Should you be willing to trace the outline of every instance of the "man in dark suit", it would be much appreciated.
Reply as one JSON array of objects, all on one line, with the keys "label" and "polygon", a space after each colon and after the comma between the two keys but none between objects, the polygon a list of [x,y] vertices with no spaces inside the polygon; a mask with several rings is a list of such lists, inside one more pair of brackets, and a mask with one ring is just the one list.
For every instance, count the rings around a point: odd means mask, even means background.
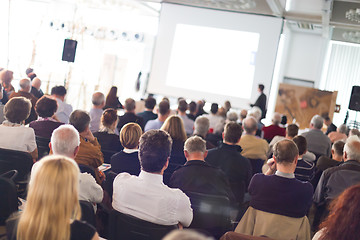
[{"label": "man in dark suit", "polygon": [[143,131],[144,129],[144,120],[143,118],[138,116],[135,114],[135,110],[136,104],[134,99],[130,98],[127,98],[125,102],[125,114],[119,117],[119,121],[117,127],[120,133],[122,127],[126,124],[132,122],[139,124]]},{"label": "man in dark suit", "polygon": [[180,188],[184,193],[192,192],[215,195],[219,195],[228,197],[230,201],[234,201],[234,197],[227,178],[223,171],[206,163],[204,159],[207,155],[206,144],[205,140],[198,136],[193,136],[186,140],[184,147],[184,152],[187,162],[172,174],[169,185],[172,188]]},{"label": "man in dark suit", "polygon": [[234,122],[230,122],[225,125],[223,136],[223,143],[218,147],[214,149],[209,150],[208,154],[206,158],[206,162],[213,166],[218,167],[223,170],[229,179],[230,185],[238,203],[240,204],[243,202],[245,191],[246,193],[252,174],[252,169],[249,160],[241,155],[242,148],[237,144],[240,140],[242,132],[242,129],[240,125]]},{"label": "man in dark suit", "polygon": [[146,125],[146,124],[149,120],[153,120],[157,118],[159,116],[153,112],[154,108],[156,105],[156,99],[150,96],[145,100],[145,111],[142,112],[137,114],[137,116],[142,117],[144,120],[144,125]]},{"label": "man in dark suit", "polygon": [[264,91],[264,86],[263,84],[259,84],[258,86],[258,90],[260,94],[260,95],[254,104],[250,104],[251,108],[252,107],[256,106],[260,108],[262,112],[262,116],[261,119],[265,118],[266,114],[266,104],[267,98],[263,91]]}]

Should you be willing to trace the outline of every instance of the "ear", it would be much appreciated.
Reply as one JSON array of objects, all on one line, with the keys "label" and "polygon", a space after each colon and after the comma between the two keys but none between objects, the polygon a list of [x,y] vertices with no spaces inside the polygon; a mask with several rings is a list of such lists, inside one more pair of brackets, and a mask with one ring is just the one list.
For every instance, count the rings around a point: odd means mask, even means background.
[{"label": "ear", "polygon": [[185,149],[184,151],[184,155],[187,160],[189,158],[189,154]]},{"label": "ear", "polygon": [[206,150],[203,155],[205,160],[206,156],[207,158],[208,152],[208,151]]},{"label": "ear", "polygon": [[299,155],[297,155],[294,160],[294,164],[297,165],[298,161]]},{"label": "ear", "polygon": [[346,161],[348,157],[347,151],[346,153],[344,150],[343,156],[343,160]]},{"label": "ear", "polygon": [[79,146],[77,146],[74,151],[74,159],[79,151]]},{"label": "ear", "polygon": [[224,132],[222,132],[222,139],[224,139]]},{"label": "ear", "polygon": [[274,157],[272,157],[275,163],[277,163],[277,161],[274,155],[272,156]]},{"label": "ear", "polygon": [[166,170],[168,168],[169,162],[170,157],[168,157],[166,162],[164,166],[164,170]]},{"label": "ear", "polygon": [[49,148],[52,152],[52,146],[50,141],[49,144]]}]

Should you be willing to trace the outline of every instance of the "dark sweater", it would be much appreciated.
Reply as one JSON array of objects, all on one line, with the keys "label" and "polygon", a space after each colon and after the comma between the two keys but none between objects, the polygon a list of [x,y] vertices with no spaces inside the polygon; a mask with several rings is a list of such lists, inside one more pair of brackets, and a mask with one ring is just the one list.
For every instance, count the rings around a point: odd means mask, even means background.
[{"label": "dark sweater", "polygon": [[250,206],[256,209],[266,212],[292,217],[299,218],[304,217],[307,213],[312,203],[313,187],[309,182],[302,182],[294,178],[287,178],[274,175],[267,176],[263,174],[255,174],[251,180],[249,187],[249,192],[251,196]]},{"label": "dark sweater", "polygon": [[111,170],[116,173],[126,172],[132,175],[134,175],[138,176],[140,172],[140,165],[138,157],[138,152],[128,153],[126,153],[122,151],[120,151],[112,156],[110,161],[111,165]]},{"label": "dark sweater", "polygon": [[54,121],[47,119],[43,119],[45,120],[38,120],[30,122],[29,127],[33,128],[36,136],[39,136],[45,138],[50,139],[53,131],[60,126],[64,124],[64,123]]}]

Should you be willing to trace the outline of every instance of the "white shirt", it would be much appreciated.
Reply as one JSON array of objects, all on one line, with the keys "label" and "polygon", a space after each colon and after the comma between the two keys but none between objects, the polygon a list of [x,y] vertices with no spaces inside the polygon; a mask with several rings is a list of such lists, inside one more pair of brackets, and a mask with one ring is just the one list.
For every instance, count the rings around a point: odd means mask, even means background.
[{"label": "white shirt", "polygon": [[98,203],[102,202],[103,196],[103,191],[102,187],[98,184],[97,184],[95,179],[91,174],[87,173],[80,173],[79,178],[79,200],[83,200],[88,201],[94,203]]},{"label": "white shirt", "polygon": [[62,122],[67,124],[69,121],[70,114],[72,113],[73,109],[71,105],[64,102],[60,99],[56,98],[56,100],[58,104],[58,108],[55,114],[58,119]]},{"label": "white shirt", "polygon": [[18,124],[16,124],[13,126],[6,126],[3,124],[1,125],[0,126],[0,148],[26,152],[33,152],[37,147],[35,138],[35,134],[33,128],[26,127],[22,125]]},{"label": "white shirt", "polygon": [[92,133],[95,132],[99,131],[100,125],[100,123],[101,117],[103,113],[103,109],[93,108],[92,108],[89,113],[91,121],[90,122],[90,130]]},{"label": "white shirt", "polygon": [[209,124],[210,122],[209,128],[214,130],[216,126],[224,120],[224,118],[215,114],[210,113],[209,115],[203,115],[206,116],[209,120]]},{"label": "white shirt", "polygon": [[114,209],[122,213],[131,215],[140,219],[150,222],[162,225],[174,225],[180,223],[187,228],[190,225],[193,217],[190,200],[180,189],[173,189],[166,186],[163,182],[163,176],[158,174],[154,174],[143,171],[142,170],[138,177],[125,173],[120,173],[115,179],[113,183],[113,200],[112,205]]}]

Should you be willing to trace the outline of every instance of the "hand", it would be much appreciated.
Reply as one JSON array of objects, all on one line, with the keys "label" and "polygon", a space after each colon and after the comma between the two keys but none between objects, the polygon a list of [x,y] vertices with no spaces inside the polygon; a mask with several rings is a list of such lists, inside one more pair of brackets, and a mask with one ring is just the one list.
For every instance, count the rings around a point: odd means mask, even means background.
[{"label": "hand", "polygon": [[85,138],[90,141],[94,141],[95,139],[95,138],[89,128],[88,126],[87,129],[80,134],[83,138]]},{"label": "hand", "polygon": [[276,163],[274,159],[272,159],[274,158],[270,159],[266,162],[268,163],[266,163],[269,168],[266,172],[265,175],[271,175],[275,173],[276,171]]}]

